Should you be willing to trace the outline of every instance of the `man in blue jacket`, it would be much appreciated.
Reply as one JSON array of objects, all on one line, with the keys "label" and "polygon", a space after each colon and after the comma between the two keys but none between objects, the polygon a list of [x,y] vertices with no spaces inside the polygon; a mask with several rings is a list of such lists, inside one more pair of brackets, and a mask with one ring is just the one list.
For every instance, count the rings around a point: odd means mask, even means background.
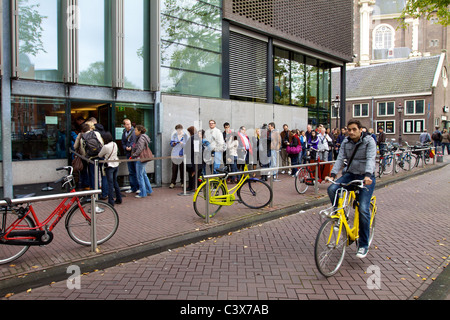
[{"label": "man in blue jacket", "polygon": [[[122,146],[127,160],[131,157],[131,152],[133,145],[136,141],[135,131],[129,119],[126,119],[123,121],[125,128],[123,131],[122,138]],[[133,193],[138,191],[139,187],[136,172],[136,162],[127,162],[129,174],[129,178],[130,184],[131,189],[126,191],[126,193]]]},{"label": "man in blue jacket", "polygon": [[[357,257],[362,258],[366,257],[368,252],[368,241],[370,233],[370,201],[372,197],[375,186],[375,167],[377,150],[375,141],[370,134],[363,132],[361,123],[357,120],[350,120],[347,125],[348,137],[342,142],[337,160],[331,172],[331,179],[334,180],[339,172],[344,166],[344,160],[348,163],[353,155],[353,160],[344,168],[342,177],[335,182],[340,183],[347,183],[354,180],[364,180],[365,188],[359,190],[359,210],[360,214],[359,235],[359,248],[357,253]],[[334,202],[336,192],[340,187],[333,183],[328,189],[328,194],[332,203]]]}]

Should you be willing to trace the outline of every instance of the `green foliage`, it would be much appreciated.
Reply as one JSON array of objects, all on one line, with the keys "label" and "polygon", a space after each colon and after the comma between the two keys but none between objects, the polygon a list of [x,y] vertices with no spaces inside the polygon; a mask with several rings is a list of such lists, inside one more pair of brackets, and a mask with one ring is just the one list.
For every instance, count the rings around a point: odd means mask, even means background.
[{"label": "green foliage", "polygon": [[414,18],[425,17],[429,20],[432,16],[436,15],[439,20],[439,23],[447,27],[450,23],[450,9],[449,11],[450,0],[411,0],[406,2],[406,6],[399,18],[400,23],[400,27],[405,28],[409,25],[405,22],[405,18],[410,17]]}]

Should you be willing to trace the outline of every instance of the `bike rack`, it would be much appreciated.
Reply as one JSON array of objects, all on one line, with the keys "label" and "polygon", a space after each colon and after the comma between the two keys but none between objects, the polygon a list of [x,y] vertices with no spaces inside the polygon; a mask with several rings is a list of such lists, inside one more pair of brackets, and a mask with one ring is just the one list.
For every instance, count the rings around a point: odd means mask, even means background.
[{"label": "bike rack", "polygon": [[[101,190],[91,190],[89,191],[82,191],[70,193],[57,194],[24,198],[15,199],[11,199],[11,203],[14,205],[18,205],[26,203],[31,203],[48,201],[61,199],[75,197],[82,197],[91,196],[91,212],[95,212],[96,204],[96,196],[101,193]],[[91,251],[95,253],[97,250],[97,245],[96,222],[96,216],[95,213],[92,217],[91,230]],[[9,205],[6,200],[0,200],[0,207],[4,207]]]}]

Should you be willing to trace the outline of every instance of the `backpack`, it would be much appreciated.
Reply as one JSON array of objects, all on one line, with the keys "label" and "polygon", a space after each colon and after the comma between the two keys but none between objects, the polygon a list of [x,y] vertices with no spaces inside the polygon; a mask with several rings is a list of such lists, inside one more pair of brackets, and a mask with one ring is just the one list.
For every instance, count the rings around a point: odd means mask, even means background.
[{"label": "backpack", "polygon": [[98,140],[96,135],[94,131],[90,131],[83,134],[82,133],[83,144],[86,154],[89,157],[96,157],[99,153],[103,146],[102,145],[100,141]]},{"label": "backpack", "polygon": [[432,139],[435,141],[440,141],[441,139],[441,133],[437,131],[435,131],[432,135]]}]

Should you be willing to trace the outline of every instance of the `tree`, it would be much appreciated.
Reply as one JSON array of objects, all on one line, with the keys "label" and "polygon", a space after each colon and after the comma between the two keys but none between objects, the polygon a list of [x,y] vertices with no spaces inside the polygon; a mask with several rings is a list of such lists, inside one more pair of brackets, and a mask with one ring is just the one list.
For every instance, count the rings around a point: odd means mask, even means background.
[{"label": "tree", "polygon": [[413,18],[418,18],[424,16],[429,20],[432,16],[436,15],[439,20],[439,24],[446,26],[450,25],[450,9],[449,11],[450,0],[408,0],[406,5],[399,18],[402,27],[404,28],[408,26],[408,24],[405,19],[405,18],[409,16]]}]

